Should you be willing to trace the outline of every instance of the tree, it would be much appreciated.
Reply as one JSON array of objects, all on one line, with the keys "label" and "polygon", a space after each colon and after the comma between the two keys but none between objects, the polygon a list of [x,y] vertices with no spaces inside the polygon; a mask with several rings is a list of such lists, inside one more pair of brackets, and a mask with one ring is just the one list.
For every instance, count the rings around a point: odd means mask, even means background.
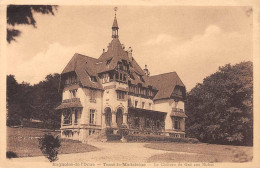
[{"label": "tree", "polygon": [[[33,13],[49,14],[54,15],[54,11],[57,10],[57,6],[45,5],[8,5],[7,8],[7,24],[9,25],[9,28],[7,28],[7,39],[8,43],[11,43],[11,41],[15,41],[16,40],[15,38],[19,36],[21,33],[21,31],[14,28],[15,25],[22,25],[20,24],[27,25],[31,25],[36,28],[36,21],[33,15]],[[10,27],[11,25],[12,27],[11,29]]]},{"label": "tree", "polygon": [[37,140],[39,140],[39,147],[43,154],[48,158],[50,162],[54,162],[54,161],[58,160],[57,154],[58,155],[59,148],[61,145],[58,135],[56,138],[52,135],[43,134],[45,135]]},{"label": "tree", "polygon": [[16,80],[14,75],[8,75],[7,78],[7,92],[6,96],[7,104],[7,125],[10,126],[19,125],[21,124],[19,116],[21,115],[21,108],[19,104],[18,106],[18,101],[17,101],[19,94],[19,85]]},{"label": "tree", "polygon": [[48,74],[44,80],[32,86],[25,82],[18,84],[14,76],[9,74],[7,77],[7,102],[8,116],[7,125],[9,126],[16,125],[20,125],[20,120],[25,119],[38,119],[44,122],[46,128],[51,128],[55,129],[60,127],[60,116],[55,109],[60,102],[62,98],[62,91],[58,90],[63,88],[63,85],[60,85],[60,74]]},{"label": "tree", "polygon": [[217,72],[205,78],[202,84],[198,84],[187,94],[186,111],[188,118],[186,123],[187,129],[187,135],[190,137],[195,137],[204,142],[213,143],[244,145],[252,145],[253,141],[253,66],[252,62],[244,62],[232,66],[229,64],[219,68]]},{"label": "tree", "polygon": [[60,91],[63,87],[63,85],[60,85],[60,74],[55,73],[57,74],[50,74],[45,77],[45,80],[40,82],[36,85],[34,85],[33,90],[34,101],[31,105],[32,108],[34,108],[34,117],[43,121],[47,124],[53,128],[59,128],[60,124],[60,116],[55,109],[62,99],[62,91]]}]

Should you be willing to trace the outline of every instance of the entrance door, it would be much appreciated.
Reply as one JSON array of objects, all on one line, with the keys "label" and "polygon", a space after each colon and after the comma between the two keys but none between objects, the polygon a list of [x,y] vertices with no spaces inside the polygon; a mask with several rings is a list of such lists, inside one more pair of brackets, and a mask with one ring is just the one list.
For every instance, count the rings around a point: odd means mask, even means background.
[{"label": "entrance door", "polygon": [[118,108],[117,110],[116,117],[116,121],[118,128],[120,128],[123,122],[123,112],[121,108]]}]

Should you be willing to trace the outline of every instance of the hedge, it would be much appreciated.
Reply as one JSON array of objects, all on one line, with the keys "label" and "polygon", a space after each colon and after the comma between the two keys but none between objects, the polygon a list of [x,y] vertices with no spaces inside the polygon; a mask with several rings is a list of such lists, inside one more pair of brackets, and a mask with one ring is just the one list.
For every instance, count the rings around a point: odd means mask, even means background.
[{"label": "hedge", "polygon": [[179,138],[167,136],[157,135],[129,135],[127,136],[126,137],[127,141],[140,142],[148,142],[150,141],[159,142],[157,141],[162,142],[176,142],[193,143],[199,143],[198,139],[194,138]]},{"label": "hedge", "polygon": [[107,137],[107,141],[118,141],[122,138],[121,135],[117,134],[107,134],[106,137]]}]

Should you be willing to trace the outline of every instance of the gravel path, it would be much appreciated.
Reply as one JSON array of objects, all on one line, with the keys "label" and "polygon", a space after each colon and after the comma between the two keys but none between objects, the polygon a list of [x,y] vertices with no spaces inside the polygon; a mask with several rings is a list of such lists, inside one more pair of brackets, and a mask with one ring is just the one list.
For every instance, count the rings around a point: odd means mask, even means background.
[{"label": "gravel path", "polygon": [[[63,154],[59,155],[59,160],[55,163],[80,163],[82,162],[88,164],[97,162],[101,164],[103,167],[103,163],[107,163],[108,164],[116,162],[119,163],[127,162],[138,163],[146,163],[149,157],[153,156],[154,155],[168,153],[165,151],[152,149],[144,147],[145,143],[118,143],[104,142],[106,143],[100,142],[89,142],[88,144],[95,146],[101,150],[83,153]],[[49,166],[53,166],[53,163],[50,163],[46,158],[42,156],[41,156],[36,157],[16,158],[11,159],[11,161],[16,163],[19,162],[23,162],[21,163],[28,162],[30,163],[35,162],[43,162]]]}]

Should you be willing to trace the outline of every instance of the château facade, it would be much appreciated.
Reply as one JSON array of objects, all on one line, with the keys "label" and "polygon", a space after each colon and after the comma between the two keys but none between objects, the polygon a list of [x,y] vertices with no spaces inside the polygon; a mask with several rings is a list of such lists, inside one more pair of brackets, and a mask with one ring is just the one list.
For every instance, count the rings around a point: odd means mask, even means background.
[{"label": "ch\u00e2teau facade", "polygon": [[184,104],[186,93],[185,86],[175,71],[158,75],[151,76],[146,65],[144,70],[139,66],[133,56],[131,46],[126,51],[124,46],[120,42],[118,34],[119,27],[115,15],[112,27],[112,40],[109,44],[107,50],[103,50],[103,52],[98,59],[79,54],[75,54],[61,73],[61,80],[64,85],[62,103],[56,108],[61,114],[61,137],[83,141],[87,140],[89,136],[96,135],[100,135],[107,128],[112,128],[115,134],[122,125],[126,126],[130,134],[153,134],[177,137],[185,137],[185,113]]}]

